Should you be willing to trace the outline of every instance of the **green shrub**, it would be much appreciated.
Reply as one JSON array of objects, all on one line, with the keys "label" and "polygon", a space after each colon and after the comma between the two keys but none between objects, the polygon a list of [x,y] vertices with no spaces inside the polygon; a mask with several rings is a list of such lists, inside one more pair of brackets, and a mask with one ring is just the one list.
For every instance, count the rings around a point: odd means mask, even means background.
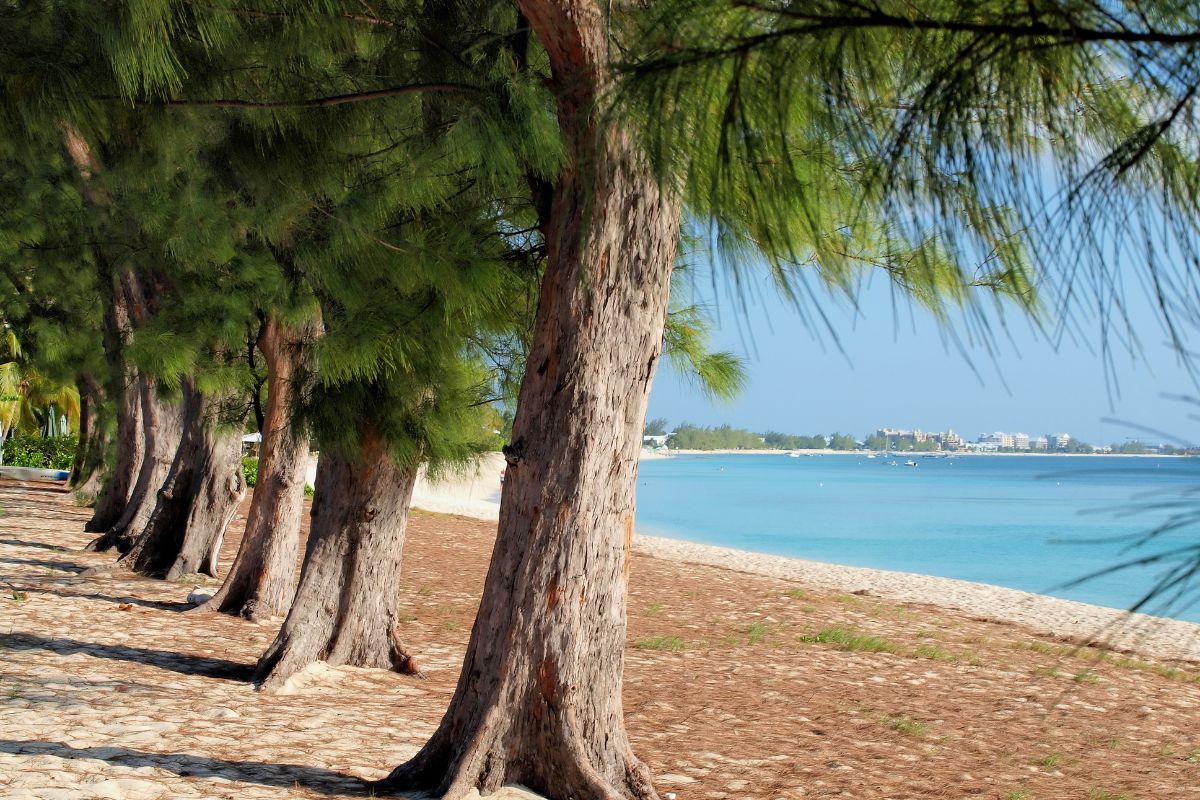
[{"label": "green shrub", "polygon": [[305,497],[313,497],[315,494],[315,490],[313,486],[306,483],[303,491]]},{"label": "green shrub", "polygon": [[259,459],[255,457],[246,456],[242,458],[242,467],[246,484],[250,487],[254,487],[257,482],[259,463]]},{"label": "green shrub", "polygon": [[78,443],[77,437],[71,435],[47,438],[36,435],[18,435],[3,443],[3,465],[11,466],[65,470],[69,470],[72,466]]}]

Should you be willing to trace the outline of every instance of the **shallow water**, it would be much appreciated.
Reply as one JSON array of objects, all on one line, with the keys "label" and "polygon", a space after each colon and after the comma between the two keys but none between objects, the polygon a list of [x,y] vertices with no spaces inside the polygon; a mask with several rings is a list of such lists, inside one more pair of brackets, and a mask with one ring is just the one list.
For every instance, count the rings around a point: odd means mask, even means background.
[{"label": "shallow water", "polygon": [[[697,455],[642,462],[638,482],[638,530],[656,535],[819,561],[956,578],[1048,594],[1116,608],[1128,608],[1141,599],[1178,561],[1134,567],[1069,586],[1069,582],[1128,560],[1200,544],[1200,524],[1160,534],[1147,544],[1133,547],[1133,541],[1177,513],[1200,513],[1200,459],[1161,458],[974,456],[947,459],[914,457],[919,466],[903,466],[907,457],[868,459],[861,455],[829,455],[793,458],[782,455]],[[1172,591],[1151,602],[1143,611],[1200,622],[1200,575],[1192,575],[1183,597]]]}]

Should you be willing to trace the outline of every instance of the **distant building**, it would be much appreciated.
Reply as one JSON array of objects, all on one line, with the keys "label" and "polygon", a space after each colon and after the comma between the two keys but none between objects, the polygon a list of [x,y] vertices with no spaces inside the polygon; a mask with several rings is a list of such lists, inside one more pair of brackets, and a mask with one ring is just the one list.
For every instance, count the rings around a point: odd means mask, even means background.
[{"label": "distant building", "polygon": [[1065,450],[1070,445],[1071,437],[1068,433],[1058,433],[1047,435],[1047,449],[1052,450]]},{"label": "distant building", "polygon": [[937,440],[944,450],[959,450],[963,448],[965,443],[960,436],[951,429],[943,433],[933,434],[933,438]]},{"label": "distant building", "polygon": [[1019,451],[1026,451],[1030,449],[1030,438],[1028,434],[1024,433],[1015,433],[1013,436],[1013,448]]},{"label": "distant building", "polygon": [[1030,440],[1029,449],[1035,451],[1046,451],[1048,448],[1048,438],[1045,436],[1039,436]]},{"label": "distant building", "polygon": [[987,434],[981,434],[978,441],[981,445],[985,445],[987,449],[1012,449],[1014,446],[1014,437],[1012,434],[1003,432],[994,432]]},{"label": "distant building", "polygon": [[665,434],[663,435],[644,435],[643,440],[643,446],[653,449],[661,448],[666,446],[668,438],[670,434]]}]

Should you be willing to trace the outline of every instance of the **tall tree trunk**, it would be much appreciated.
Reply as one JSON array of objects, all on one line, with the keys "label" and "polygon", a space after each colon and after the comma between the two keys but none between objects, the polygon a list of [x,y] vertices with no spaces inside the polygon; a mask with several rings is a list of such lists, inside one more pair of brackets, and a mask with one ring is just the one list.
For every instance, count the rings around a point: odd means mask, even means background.
[{"label": "tall tree trunk", "polygon": [[97,496],[103,483],[103,476],[106,457],[111,444],[111,433],[106,416],[106,408],[103,388],[91,375],[83,375],[77,382],[80,399],[80,410],[77,448],[70,473],[69,485],[80,497],[93,498]]},{"label": "tall tree trunk", "polygon": [[160,396],[152,380],[143,375],[139,380],[141,420],[140,433],[144,443],[144,452],[137,478],[120,518],[108,531],[89,544],[89,549],[100,551],[116,548],[122,553],[128,552],[139,534],[145,527],[156,504],[157,492],[166,479],[181,441],[183,432],[183,409],[180,403],[173,404],[165,402]]},{"label": "tall tree trunk", "polygon": [[522,384],[503,491],[498,537],[457,690],[438,729],[423,749],[382,783],[383,789],[430,790],[454,800],[476,788],[485,795],[508,783],[520,783],[551,798],[657,798],[648,771],[632,752],[624,727],[622,697],[627,581],[633,526],[637,462],[649,388],[660,355],[679,220],[679,206],[664,195],[637,149],[618,128],[599,128],[594,103],[603,82],[608,50],[603,13],[595,0],[522,0],[519,4],[551,58],[561,123],[571,157],[554,190],[546,232],[547,260],[531,349]]},{"label": "tall tree trunk", "polygon": [[256,620],[286,613],[295,594],[295,575],[310,439],[303,429],[290,423],[292,410],[305,391],[304,383],[308,380],[304,362],[307,349],[321,332],[319,320],[299,327],[284,326],[272,315],[264,325],[257,344],[267,363],[268,390],[262,435],[262,450],[256,484],[241,545],[222,587],[199,611],[218,611]]},{"label": "tall tree trunk", "polygon": [[102,252],[97,248],[96,253],[105,305],[103,339],[108,367],[107,393],[114,403],[116,420],[115,442],[116,458],[109,468],[103,485],[96,497],[93,516],[84,527],[86,532],[101,532],[113,528],[122,516],[140,471],[145,451],[141,417],[141,398],[136,371],[126,358],[126,346],[131,332],[126,281],[116,284]]},{"label": "tall tree trunk", "polygon": [[237,432],[219,425],[220,399],[198,390],[190,380],[185,380],[183,395],[183,436],[146,523],[120,562],[135,571],[174,579],[182,575],[200,572],[215,576],[217,557],[225,532],[245,494],[246,488],[240,462],[240,444]]},{"label": "tall tree trunk", "polygon": [[290,676],[314,662],[394,669],[406,673],[418,673],[416,664],[404,647],[397,632],[401,565],[410,501],[416,478],[416,469],[398,470],[378,436],[371,436],[355,459],[323,452],[318,467],[310,531],[299,585],[289,613],[277,637],[259,661],[255,680],[265,691],[280,687]]}]

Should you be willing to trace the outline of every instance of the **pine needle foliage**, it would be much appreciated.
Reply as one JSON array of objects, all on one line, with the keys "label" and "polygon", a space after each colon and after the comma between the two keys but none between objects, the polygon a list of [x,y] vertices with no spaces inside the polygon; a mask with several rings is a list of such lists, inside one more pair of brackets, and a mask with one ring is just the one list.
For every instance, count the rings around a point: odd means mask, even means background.
[{"label": "pine needle foliage", "polygon": [[[1200,81],[1194,49],[1200,44],[1200,19],[1193,4],[1147,0],[1115,6],[1090,0],[1038,0],[1017,5],[989,0],[913,4],[889,0],[829,0],[800,4],[752,0],[669,0],[628,21],[639,46],[629,52],[619,101],[641,110],[647,146],[665,174],[678,181],[734,262],[764,257],[785,289],[795,285],[790,266],[816,264],[824,280],[845,289],[859,266],[882,268],[906,291],[943,318],[946,307],[968,302],[982,341],[991,339],[974,287],[985,286],[1028,307],[1039,295],[1062,316],[1096,314],[1109,332],[1135,336],[1124,323],[1125,280],[1143,283],[1168,320],[1195,321],[1196,90]],[[1123,263],[1146,268],[1122,279]]]}]

